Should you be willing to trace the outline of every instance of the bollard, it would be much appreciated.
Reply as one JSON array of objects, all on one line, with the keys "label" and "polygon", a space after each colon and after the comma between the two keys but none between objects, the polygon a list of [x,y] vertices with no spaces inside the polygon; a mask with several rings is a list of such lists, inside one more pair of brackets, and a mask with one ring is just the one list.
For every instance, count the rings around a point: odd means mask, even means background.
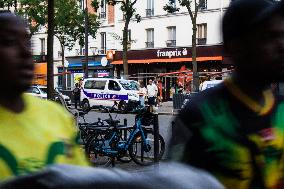
[{"label": "bollard", "polygon": [[158,114],[154,114],[154,122],[153,126],[154,136],[154,161],[155,163],[159,162],[159,125]]},{"label": "bollard", "polygon": [[171,140],[174,141],[175,141],[175,137],[176,137],[174,134],[175,121],[172,121],[171,124]]}]

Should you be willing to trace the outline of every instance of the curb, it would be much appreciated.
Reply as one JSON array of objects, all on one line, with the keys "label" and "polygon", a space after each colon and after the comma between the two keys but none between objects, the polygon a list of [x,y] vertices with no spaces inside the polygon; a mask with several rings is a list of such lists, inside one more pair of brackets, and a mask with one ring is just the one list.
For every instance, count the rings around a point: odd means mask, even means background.
[{"label": "curb", "polygon": [[158,115],[178,115],[178,112],[158,112]]}]

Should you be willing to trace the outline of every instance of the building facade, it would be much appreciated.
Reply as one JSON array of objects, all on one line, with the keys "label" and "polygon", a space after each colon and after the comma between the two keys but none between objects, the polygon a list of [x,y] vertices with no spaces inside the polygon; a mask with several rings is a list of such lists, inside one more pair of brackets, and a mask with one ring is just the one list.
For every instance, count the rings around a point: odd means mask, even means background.
[{"label": "building facade", "polygon": [[[179,6],[178,1],[176,4],[177,8],[181,8],[179,12],[171,14],[167,13],[163,8],[168,1],[166,0],[144,0],[142,1],[137,1],[136,6],[137,12],[141,17],[141,22],[138,23],[134,20],[131,21],[129,27],[129,38],[131,41],[129,48],[129,74],[134,79],[139,79],[142,75],[173,72],[181,69],[185,67],[190,70],[192,67],[191,63],[192,29],[191,20],[186,8]],[[197,57],[199,71],[220,71],[226,68],[226,58],[222,49],[221,24],[221,20],[224,13],[229,4],[230,0],[207,0],[203,7],[199,10],[197,20]],[[98,30],[96,38],[89,37],[89,47],[88,52],[91,57],[105,57],[108,51],[113,52],[113,58],[110,66],[106,70],[102,69],[102,72],[112,72],[108,70],[111,68],[113,73],[109,76],[123,76],[122,61],[122,46],[121,42],[124,25],[123,15],[119,3],[115,6],[108,5],[102,0],[103,4],[96,12],[99,18],[101,24]],[[70,61],[75,55],[79,58],[84,55],[85,49],[77,44],[71,51],[65,50],[66,61],[62,65],[61,58],[61,54],[60,44],[55,37],[54,52],[54,58],[58,63],[58,67],[54,70],[60,73],[63,65],[70,70],[71,74],[74,67]],[[46,32],[44,31],[33,36],[32,43],[33,53],[36,55],[41,55],[46,53],[46,43],[47,39]],[[74,84],[74,75],[70,74],[67,78],[67,88],[71,88]],[[60,85],[62,79],[60,76],[55,79],[55,84]],[[97,72],[91,72],[89,76],[98,76]],[[82,0],[81,4],[83,9],[86,1]],[[100,70],[95,68],[91,68],[91,70]],[[77,70],[83,70],[80,68],[76,67]],[[89,5],[92,0],[88,0]],[[175,82],[173,78],[171,82]]]}]

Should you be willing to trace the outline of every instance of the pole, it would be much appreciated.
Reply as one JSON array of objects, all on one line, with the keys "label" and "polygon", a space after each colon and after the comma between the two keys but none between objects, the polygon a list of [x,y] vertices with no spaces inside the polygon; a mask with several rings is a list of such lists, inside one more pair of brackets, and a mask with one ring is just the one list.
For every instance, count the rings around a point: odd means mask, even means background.
[{"label": "pole", "polygon": [[155,163],[159,162],[159,127],[158,114],[156,114],[158,113],[154,114],[154,123],[153,127],[155,128],[153,128],[154,132],[154,161]]},{"label": "pole", "polygon": [[88,78],[88,37],[89,31],[88,24],[89,20],[88,15],[88,1],[86,0],[85,7],[85,59],[84,74],[85,78]]},{"label": "pole", "polygon": [[52,99],[53,98],[54,88],[54,75],[53,77],[54,72],[53,63],[53,52],[54,34],[54,0],[48,0],[48,29],[47,48],[47,95],[48,99]]}]

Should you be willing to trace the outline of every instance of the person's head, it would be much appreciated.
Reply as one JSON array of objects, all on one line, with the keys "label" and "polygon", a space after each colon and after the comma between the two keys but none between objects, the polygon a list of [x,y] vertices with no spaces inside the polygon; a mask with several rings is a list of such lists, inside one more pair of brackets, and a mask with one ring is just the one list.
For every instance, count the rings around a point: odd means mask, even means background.
[{"label": "person's head", "polygon": [[152,85],[153,82],[150,78],[149,83],[149,85]]},{"label": "person's head", "polygon": [[253,80],[256,82],[267,83],[284,80],[284,2],[273,2],[269,0],[233,0],[223,18],[223,37],[225,49],[232,59],[236,66],[236,71],[237,75]]},{"label": "person's head", "polygon": [[144,87],[144,83],[141,79],[139,82],[140,87],[143,88]]},{"label": "person's head", "polygon": [[78,88],[79,86],[79,84],[77,83],[75,83],[75,87]]},{"label": "person's head", "polygon": [[26,91],[31,84],[33,78],[33,74],[34,66],[32,61],[32,57],[30,47],[30,38],[25,22],[20,18],[9,12],[0,12],[0,65],[1,63],[0,79],[2,83],[2,90],[7,92],[7,94],[11,93],[14,95],[19,95]]}]

